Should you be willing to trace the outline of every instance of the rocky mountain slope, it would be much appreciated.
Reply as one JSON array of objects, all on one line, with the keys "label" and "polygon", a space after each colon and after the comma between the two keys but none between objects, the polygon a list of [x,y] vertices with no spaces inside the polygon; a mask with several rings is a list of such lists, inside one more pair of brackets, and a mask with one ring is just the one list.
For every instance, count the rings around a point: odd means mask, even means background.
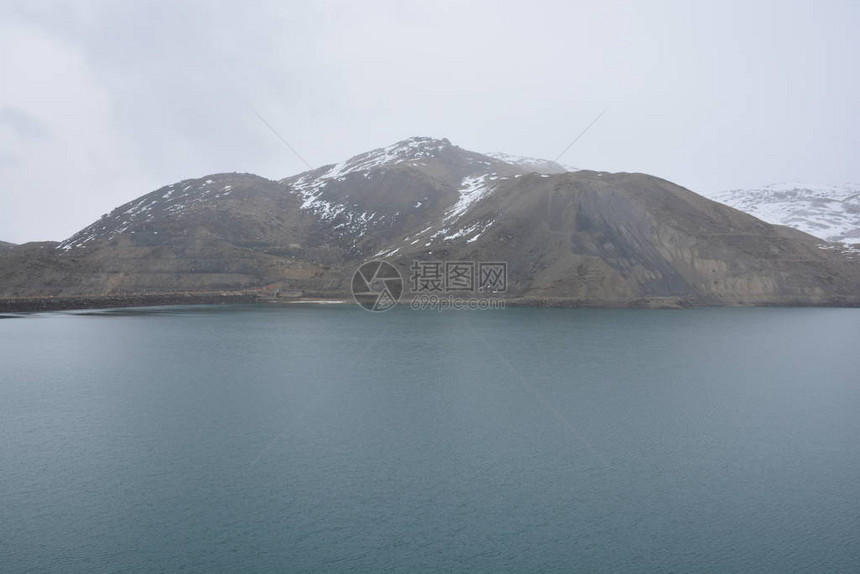
[{"label": "rocky mountain slope", "polygon": [[378,256],[407,261],[413,259],[476,260],[508,260],[514,292],[541,298],[563,297],[623,304],[642,298],[667,297],[694,304],[749,304],[817,302],[857,297],[857,269],[846,256],[820,248],[820,241],[793,229],[770,225],[749,215],[711,201],[664,180],[641,174],[610,174],[585,170],[556,176],[532,174],[500,178],[468,192],[483,198],[465,212],[452,209],[420,232],[406,237]]},{"label": "rocky mountain slope", "polygon": [[0,251],[0,296],[68,296],[273,288],[299,290],[311,295],[347,295],[353,271],[364,261],[380,257],[399,265],[405,278],[414,260],[507,261],[510,286],[505,296],[536,302],[591,305],[848,304],[860,301],[857,262],[837,250],[819,248],[822,241],[798,231],[772,225],[650,175],[585,171],[540,174],[535,168],[461,149],[444,139],[413,138],[276,182],[249,174],[218,174],[168,185],[119,207],[62,243],[27,244]]},{"label": "rocky mountain slope", "polygon": [[710,198],[744,211],[770,223],[790,226],[825,240],[833,242],[860,243],[860,184],[832,185],[816,185],[791,183],[769,185],[761,188],[733,190],[710,195]]},{"label": "rocky mountain slope", "polygon": [[22,245],[5,254],[5,260],[17,259],[17,263],[0,265],[0,288],[9,295],[97,295],[134,292],[165,292],[191,290],[243,289],[260,286],[262,281],[302,281],[316,274],[329,262],[342,260],[342,254],[335,245],[330,247],[320,240],[324,231],[316,220],[300,208],[302,202],[278,183],[250,174],[218,174],[169,185],[123,205],[59,244]]}]

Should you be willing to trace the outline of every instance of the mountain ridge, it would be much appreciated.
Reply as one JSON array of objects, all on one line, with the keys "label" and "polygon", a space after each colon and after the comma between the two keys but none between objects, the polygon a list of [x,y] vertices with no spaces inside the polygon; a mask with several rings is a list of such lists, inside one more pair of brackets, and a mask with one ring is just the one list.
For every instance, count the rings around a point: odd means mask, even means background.
[{"label": "mountain ridge", "polygon": [[801,183],[778,183],[755,188],[729,190],[707,195],[712,199],[752,214],[770,223],[791,226],[827,241],[852,244],[860,243],[860,184],[829,185]]},{"label": "mountain ridge", "polygon": [[557,161],[505,153],[503,152],[488,152],[483,155],[514,165],[515,165],[544,174],[557,174],[579,170],[579,168],[559,163]]},{"label": "mountain ridge", "polygon": [[0,296],[67,296],[194,291],[292,290],[320,296],[346,297],[352,272],[363,262],[378,257],[393,261],[407,277],[410,262],[419,260],[506,261],[510,277],[509,299],[595,306],[638,306],[644,301],[664,301],[671,305],[856,304],[860,283],[856,260],[837,250],[821,248],[821,241],[804,233],[768,223],[651,175],[580,170],[550,174],[459,148],[446,139],[416,137],[276,181],[251,174],[224,173],[182,180],[129,201],[62,242],[28,244],[0,250]]}]

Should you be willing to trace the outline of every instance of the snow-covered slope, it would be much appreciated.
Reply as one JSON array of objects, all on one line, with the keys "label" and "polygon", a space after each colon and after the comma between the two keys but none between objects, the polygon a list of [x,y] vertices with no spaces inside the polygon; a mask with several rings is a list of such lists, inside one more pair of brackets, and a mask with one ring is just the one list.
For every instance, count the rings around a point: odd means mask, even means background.
[{"label": "snow-covered slope", "polygon": [[413,231],[410,222],[419,219],[428,223],[427,231],[432,230],[439,235],[459,237],[453,223],[493,189],[493,181],[534,171],[516,164],[459,148],[446,139],[414,137],[355,156],[341,163],[326,166],[283,179],[281,183],[301,201],[301,209],[315,216],[351,247],[360,247],[364,236],[371,235],[385,239],[385,249],[391,249],[390,240]]},{"label": "snow-covered slope", "polygon": [[351,205],[330,199],[322,192],[333,183],[345,182],[349,176],[367,178],[373,178],[374,170],[406,164],[415,167],[425,167],[429,159],[437,157],[440,151],[452,145],[447,139],[439,140],[422,137],[414,137],[383,148],[376,149],[353,157],[341,163],[329,165],[281,181],[302,198],[302,209],[314,212],[323,220],[331,221],[341,214],[346,214],[349,219],[367,223],[373,216],[364,211],[360,214],[354,213]]},{"label": "snow-covered slope", "polygon": [[849,243],[860,243],[860,184],[828,185],[815,185],[796,183],[781,183],[768,185],[760,188],[733,190],[710,194],[709,198],[749,213],[767,222],[793,227],[827,241]]},{"label": "snow-covered slope", "polygon": [[243,177],[237,174],[218,174],[204,178],[184,180],[167,186],[138,198],[113,210],[111,213],[103,215],[100,219],[59,244],[56,248],[64,251],[87,246],[87,244],[99,240],[108,240],[128,232],[133,233],[143,226],[163,218],[180,218],[196,207],[217,202],[220,198],[230,196],[233,186],[221,180],[231,181],[235,177]]},{"label": "snow-covered slope", "polygon": [[485,155],[513,165],[519,166],[538,173],[547,174],[555,174],[578,171],[578,168],[564,164],[549,160],[529,157],[499,152],[485,153]]}]

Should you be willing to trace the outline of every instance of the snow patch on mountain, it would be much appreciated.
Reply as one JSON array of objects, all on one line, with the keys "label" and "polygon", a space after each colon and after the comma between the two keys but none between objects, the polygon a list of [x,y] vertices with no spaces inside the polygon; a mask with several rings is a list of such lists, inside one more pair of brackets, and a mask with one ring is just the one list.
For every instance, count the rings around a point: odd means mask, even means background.
[{"label": "snow patch on mountain", "polygon": [[102,216],[99,220],[60,243],[56,249],[63,251],[84,247],[90,242],[103,239],[109,239],[127,232],[133,227],[153,221],[160,214],[181,217],[194,206],[204,202],[228,196],[231,192],[232,186],[226,185],[221,188],[213,187],[214,179],[204,180],[187,180],[167,186],[117,208],[108,214]]},{"label": "snow patch on mountain", "polygon": [[484,153],[484,155],[504,162],[513,165],[528,169],[537,173],[548,174],[557,174],[569,172],[580,171],[575,167],[549,160],[499,152]]},{"label": "snow patch on mountain", "polygon": [[[491,173],[478,176],[468,176],[462,179],[459,189],[459,200],[446,210],[442,223],[442,227],[428,236],[428,240],[425,246],[429,246],[435,240],[449,241],[475,234],[481,234],[494,222],[490,221],[474,221],[463,227],[457,226],[457,222],[476,204],[493,192],[496,186],[495,182],[501,178],[497,173]],[[420,232],[417,236],[423,235],[433,227]]]},{"label": "snow patch on mountain", "polygon": [[385,166],[390,166],[406,163],[425,166],[425,160],[435,157],[443,150],[451,145],[447,139],[436,139],[424,137],[414,137],[385,147],[376,149],[353,157],[341,163],[329,165],[314,171],[305,173],[297,181],[289,182],[290,177],[281,182],[288,185],[303,198],[303,208],[324,213],[329,212],[332,206],[326,206],[318,196],[330,182],[346,180],[349,174],[359,174],[369,178],[371,170]]},{"label": "snow patch on mountain", "polygon": [[[438,241],[451,241],[467,237],[467,242],[471,243],[478,239],[494,222],[494,220],[482,219],[471,221],[464,225],[458,225],[459,221],[463,220],[471,208],[493,192],[498,182],[510,178],[500,176],[496,173],[490,173],[477,176],[467,176],[462,179],[458,190],[459,196],[458,200],[447,209],[440,221],[402,239],[402,244],[414,245],[420,242],[426,247]],[[379,256],[389,256],[393,254],[392,248],[386,248],[375,254]]]},{"label": "snow patch on mountain", "polygon": [[709,198],[749,213],[769,223],[790,226],[825,240],[852,244],[860,242],[860,184],[828,185],[815,185],[799,183],[779,183],[758,188],[733,190],[710,194]]},{"label": "snow patch on mountain", "polygon": [[[384,214],[379,215],[375,212],[359,211],[349,204],[332,201],[322,197],[322,192],[331,179],[325,179],[305,174],[296,181],[289,185],[290,192],[300,195],[302,200],[301,209],[309,211],[317,216],[320,220],[332,224],[331,229],[335,231],[341,236],[349,236],[354,247],[359,238],[365,235],[371,226],[381,222],[388,217]],[[391,216],[396,217],[397,213]]]},{"label": "snow patch on mountain", "polygon": [[332,220],[348,208],[345,205],[323,199],[321,196],[323,190],[330,181],[321,177],[314,177],[309,173],[304,175],[290,185],[290,190],[300,196],[302,200],[301,208],[312,212],[318,215],[322,220]]},{"label": "snow patch on mountain", "polygon": [[425,137],[414,137],[396,143],[386,147],[380,148],[355,156],[344,162],[332,165],[319,178],[325,180],[342,180],[349,174],[359,172],[367,172],[375,168],[406,163],[415,163],[422,165],[424,160],[435,157],[443,150],[451,145],[447,139],[437,139]]},{"label": "snow patch on mountain", "polygon": [[498,174],[493,173],[476,176],[466,176],[461,182],[458,201],[446,211],[445,221],[455,220],[461,216],[473,205],[491,193],[494,187],[491,182],[498,179]]},{"label": "snow patch on mountain", "polygon": [[[388,146],[357,155],[345,161],[302,174],[292,182],[290,177],[281,181],[293,193],[299,195],[302,201],[301,208],[313,213],[323,221],[332,222],[338,221],[334,228],[348,232],[357,237],[363,236],[377,214],[359,213],[351,205],[324,198],[324,189],[332,183],[345,181],[351,175],[370,178],[374,169],[402,164],[426,166],[426,160],[436,157],[440,152],[452,145],[447,139],[437,139],[426,137],[413,137]],[[385,219],[387,215],[380,215],[375,222]],[[420,201],[416,208],[422,206]]]}]

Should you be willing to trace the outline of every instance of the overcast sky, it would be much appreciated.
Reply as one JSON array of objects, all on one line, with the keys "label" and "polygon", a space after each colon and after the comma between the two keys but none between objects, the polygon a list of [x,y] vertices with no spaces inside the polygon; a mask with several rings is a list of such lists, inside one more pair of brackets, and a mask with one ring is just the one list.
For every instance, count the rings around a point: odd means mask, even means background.
[{"label": "overcast sky", "polygon": [[257,110],[315,167],[415,135],[445,137],[467,150],[505,152],[553,159],[608,105],[610,110],[560,160],[574,166],[611,171],[642,171],[668,179],[701,193],[787,181],[826,183],[860,182],[860,113],[860,1],[697,2],[594,1],[424,2],[154,1],[0,1],[0,241],[61,240],[118,205],[166,184],[211,173],[240,171],[278,179],[306,169],[252,112]]}]

